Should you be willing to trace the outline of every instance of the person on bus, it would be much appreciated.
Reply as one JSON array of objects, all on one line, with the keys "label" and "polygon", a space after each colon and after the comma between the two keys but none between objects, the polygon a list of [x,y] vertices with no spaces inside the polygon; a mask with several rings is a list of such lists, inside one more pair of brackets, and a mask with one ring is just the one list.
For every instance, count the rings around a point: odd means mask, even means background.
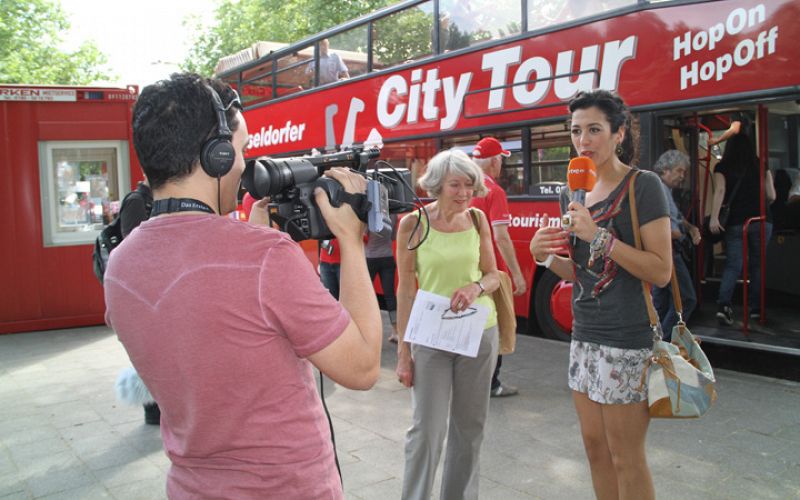
[{"label": "person on bus", "polygon": [[[469,202],[474,195],[483,196],[486,192],[481,170],[462,150],[450,149],[439,153],[432,158],[418,184],[435,200],[426,206],[428,217],[405,216],[401,221],[397,239],[402,243],[397,246],[399,280],[398,289],[398,331],[400,335],[396,373],[400,382],[407,387],[412,387],[413,417],[405,442],[405,467],[402,491],[402,499],[427,500],[430,496],[445,437],[447,442],[441,485],[440,498],[476,499],[478,495],[480,449],[488,416],[491,377],[497,357],[499,342],[496,312],[491,293],[500,286],[487,218],[480,210],[469,208]],[[489,309],[476,358],[402,341],[418,288],[450,299],[450,308],[456,315],[465,311],[473,304],[480,304]]]},{"label": "person on bus", "polygon": [[[761,192],[760,165],[753,143],[745,134],[736,134],[727,141],[722,159],[715,168],[713,176],[714,188],[709,228],[713,234],[724,233],[725,251],[725,264],[722,274],[717,302],[718,310],[716,315],[720,324],[729,326],[733,324],[732,297],[743,266],[743,227],[746,221],[761,214],[760,199]],[[750,283],[748,296],[750,311],[742,312],[755,319],[760,318],[760,297],[761,267],[760,222],[749,224],[747,237],[748,253],[748,268]],[[771,214],[768,207],[776,197],[771,171],[766,169],[764,182],[766,206],[765,241],[769,242],[772,231]],[[725,228],[720,224],[719,215],[723,204],[727,204],[730,209]]]},{"label": "person on bus", "polygon": [[[485,184],[488,192],[486,196],[472,198],[471,206],[480,209],[485,213],[489,220],[494,252],[498,270],[509,273],[512,279],[514,296],[526,293],[527,285],[518,262],[513,244],[508,231],[511,219],[506,193],[496,180],[502,171],[502,158],[510,156],[510,152],[504,149],[499,141],[493,137],[487,137],[480,140],[475,147],[472,154],[473,160],[482,170]],[[491,397],[498,397],[514,396],[519,393],[515,386],[500,383],[499,374],[502,363],[502,356],[498,356],[491,383]]]},{"label": "person on bus", "polygon": [[730,125],[720,136],[714,137],[710,137],[707,142],[709,147],[714,146],[726,141],[735,135],[742,134],[746,136],[751,137],[753,133],[752,127],[753,121],[750,116],[746,111],[737,111],[730,114],[729,119]]},{"label": "person on bus", "polygon": [[[348,68],[340,56],[336,53],[330,51],[330,43],[328,39],[324,39],[319,42],[319,85],[323,85],[341,80],[350,78]],[[313,75],[315,68],[313,58],[309,63],[305,70],[306,74]],[[313,79],[311,85],[313,88]]]},{"label": "person on bus", "polygon": [[[688,222],[677,206],[672,195],[672,189],[680,187],[690,166],[689,156],[682,152],[674,149],[664,152],[658,159],[652,169],[661,177],[663,191],[668,202],[671,228],[673,264],[678,284],[683,308],[682,317],[683,321],[687,323],[697,304],[697,299],[692,278],[687,265],[686,249],[700,244],[701,236],[699,228]],[[661,323],[664,340],[671,341],[671,333],[678,320],[674,306],[671,285],[661,288],[653,286],[652,293],[654,305],[658,312]]]},{"label": "person on bus", "polygon": [[[573,282],[572,295],[573,320],[568,379],[578,417],[596,498],[652,499],[656,496],[646,458],[645,441],[650,419],[646,385],[642,387],[641,380],[652,352],[653,337],[641,281],[663,287],[669,282],[671,274],[670,225],[667,201],[659,179],[655,174],[630,167],[631,159],[635,157],[629,109],[619,96],[602,89],[589,92],[580,92],[569,101],[572,143],[577,153],[592,159],[597,168],[597,183],[586,196],[585,205],[570,200],[571,195],[566,189],[561,193],[562,218],[567,224],[564,228],[548,227],[538,229],[531,241],[530,250],[537,264],[546,267],[563,279]],[[628,189],[635,189],[643,250],[635,248],[628,194]],[[570,256],[561,256],[566,248]]]},{"label": "person on bus", "polygon": [[[252,209],[249,225],[226,216],[235,209],[249,133],[236,93],[225,82],[184,72],[143,88],[132,113],[133,144],[156,199],[150,217],[112,252],[105,278],[106,321],[116,332],[133,364],[162,409],[161,429],[165,450],[172,463],[166,481],[169,498],[344,498],[336,467],[330,431],[312,376],[312,364],[336,382],[348,388],[366,390],[376,382],[380,370],[381,318],[366,268],[362,239],[364,227],[349,205],[333,208],[322,190],[314,194],[327,225],[339,239],[343,271],[341,302],[336,302],[322,286],[300,246],[285,234],[267,226],[266,202],[261,200]],[[365,192],[366,180],[344,169],[334,168],[325,173],[352,193]]]}]

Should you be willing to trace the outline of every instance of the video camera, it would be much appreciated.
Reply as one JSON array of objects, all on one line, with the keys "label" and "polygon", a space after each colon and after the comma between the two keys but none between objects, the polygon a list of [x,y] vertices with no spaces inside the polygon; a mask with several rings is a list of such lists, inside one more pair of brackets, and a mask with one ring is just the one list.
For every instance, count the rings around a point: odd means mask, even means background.
[{"label": "video camera", "polygon": [[[379,149],[354,149],[347,151],[310,157],[300,157],[273,159],[264,157],[247,161],[245,170],[242,176],[242,186],[256,199],[271,197],[268,209],[271,218],[296,241],[311,239],[323,240],[334,238],[323,218],[314,198],[314,191],[318,186],[326,192],[332,205],[338,207],[344,202],[350,204],[361,220],[369,224],[370,230],[376,232],[391,231],[390,214],[413,210],[414,192],[410,185],[411,174],[408,169],[397,169],[388,164],[389,168],[366,170],[370,160],[379,157]],[[322,175],[325,170],[336,166],[347,167],[368,177],[368,193],[355,195],[346,192],[338,181]]]}]

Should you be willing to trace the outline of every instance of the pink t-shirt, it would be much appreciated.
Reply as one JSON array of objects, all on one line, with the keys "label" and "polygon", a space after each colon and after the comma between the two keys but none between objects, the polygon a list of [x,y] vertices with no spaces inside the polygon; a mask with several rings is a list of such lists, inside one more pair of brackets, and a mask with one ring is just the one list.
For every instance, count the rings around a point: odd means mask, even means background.
[{"label": "pink t-shirt", "polygon": [[211,215],[181,215],[147,220],[112,253],[105,277],[106,321],[114,329],[143,380],[153,394],[162,411],[161,429],[164,447],[172,463],[166,486],[169,498],[313,498],[343,498],[334,460],[329,427],[316,389],[310,362],[304,358],[330,345],[351,321],[348,312],[326,291],[300,247],[281,232]]},{"label": "pink t-shirt", "polygon": [[508,268],[498,248],[494,239],[494,226],[499,224],[508,225],[512,222],[506,194],[502,187],[489,175],[485,173],[484,178],[484,183],[489,192],[483,197],[474,197],[471,202],[471,206],[482,210],[486,215],[490,224],[492,238],[492,242],[498,270],[508,272]]}]

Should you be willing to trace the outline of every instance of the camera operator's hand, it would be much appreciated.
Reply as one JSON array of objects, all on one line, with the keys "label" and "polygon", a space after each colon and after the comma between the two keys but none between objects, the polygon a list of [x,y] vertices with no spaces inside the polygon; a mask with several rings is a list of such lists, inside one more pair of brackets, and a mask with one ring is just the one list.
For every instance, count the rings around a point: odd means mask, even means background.
[{"label": "camera operator's hand", "polygon": [[260,226],[265,226],[270,224],[269,215],[267,211],[267,206],[270,201],[270,197],[265,197],[257,201],[252,205],[248,221],[250,224]]},{"label": "camera operator's hand", "polygon": [[[339,207],[332,206],[325,192],[317,187],[315,194],[317,204],[328,227],[339,240],[355,239],[360,242],[366,226],[357,216],[349,204],[344,203]],[[348,193],[366,193],[367,180],[362,176],[341,167],[333,167],[325,172],[324,175],[332,178],[339,182]]]}]

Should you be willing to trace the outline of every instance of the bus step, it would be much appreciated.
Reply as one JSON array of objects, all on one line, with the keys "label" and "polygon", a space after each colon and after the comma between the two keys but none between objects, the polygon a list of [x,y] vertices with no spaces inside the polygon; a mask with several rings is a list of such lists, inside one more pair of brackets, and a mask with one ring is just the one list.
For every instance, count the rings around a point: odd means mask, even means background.
[{"label": "bus step", "polygon": [[[701,280],[700,282],[701,284],[714,283],[718,283],[722,282],[720,277],[713,276],[715,277],[705,277],[707,278]],[[742,284],[745,282],[741,279],[737,279],[736,283],[738,284]],[[748,280],[748,285],[750,282],[750,280]]]}]

